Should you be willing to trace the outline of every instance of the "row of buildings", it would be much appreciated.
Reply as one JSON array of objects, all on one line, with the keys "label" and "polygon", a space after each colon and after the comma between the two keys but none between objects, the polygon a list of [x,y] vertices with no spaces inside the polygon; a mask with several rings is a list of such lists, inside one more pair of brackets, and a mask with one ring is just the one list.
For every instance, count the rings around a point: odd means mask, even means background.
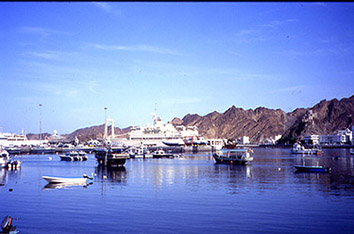
[{"label": "row of buildings", "polygon": [[304,138],[304,142],[307,144],[311,144],[330,145],[337,145],[350,144],[354,145],[354,136],[353,138],[354,132],[354,127],[353,125],[351,131],[349,128],[342,130],[338,130],[337,134],[329,135],[305,135]]}]

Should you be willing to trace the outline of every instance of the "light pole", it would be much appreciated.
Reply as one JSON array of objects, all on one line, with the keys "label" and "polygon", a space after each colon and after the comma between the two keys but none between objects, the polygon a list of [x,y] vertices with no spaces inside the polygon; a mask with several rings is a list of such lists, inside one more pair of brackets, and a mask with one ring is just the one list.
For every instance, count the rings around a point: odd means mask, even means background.
[{"label": "light pole", "polygon": [[107,107],[104,107],[105,113],[105,122],[107,118]]},{"label": "light pole", "polygon": [[107,131],[107,107],[104,107],[105,113],[105,117],[104,132],[104,138],[103,136],[104,141],[106,141],[108,132]]},{"label": "light pole", "polygon": [[40,137],[39,135],[40,144],[41,143],[42,137],[41,138],[42,124],[42,115],[41,110],[42,104],[39,104],[40,114],[40,135],[39,133]]}]

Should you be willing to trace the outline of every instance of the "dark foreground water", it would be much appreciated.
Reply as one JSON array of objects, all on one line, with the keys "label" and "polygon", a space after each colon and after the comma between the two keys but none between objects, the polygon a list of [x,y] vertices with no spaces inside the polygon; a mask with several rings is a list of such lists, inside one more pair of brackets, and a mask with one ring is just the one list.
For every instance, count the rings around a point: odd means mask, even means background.
[{"label": "dark foreground water", "polygon": [[[242,166],[216,165],[210,154],[184,155],[183,159],[130,159],[125,165],[125,170],[113,171],[98,167],[93,155],[89,155],[89,160],[84,162],[70,162],[60,161],[59,155],[26,155],[19,157],[22,161],[22,168],[16,171],[0,170],[0,222],[7,214],[14,218],[13,224],[23,233],[354,233],[354,161],[348,150],[338,149],[325,150],[324,155],[303,157],[290,154],[290,149],[271,149],[255,148],[254,160],[250,165]],[[96,174],[91,185],[56,188],[48,186],[42,175],[79,176],[85,174]],[[309,165],[326,165],[332,167],[332,173],[295,173],[294,164],[304,164]],[[330,156],[335,153],[339,154],[338,159]]]}]

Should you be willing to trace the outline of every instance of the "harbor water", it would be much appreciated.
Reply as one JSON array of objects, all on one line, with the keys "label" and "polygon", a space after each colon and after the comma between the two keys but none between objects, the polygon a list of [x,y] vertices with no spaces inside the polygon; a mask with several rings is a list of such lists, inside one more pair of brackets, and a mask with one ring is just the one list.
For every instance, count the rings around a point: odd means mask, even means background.
[{"label": "harbor water", "polygon": [[[216,164],[211,153],[184,154],[182,158],[142,159],[128,159],[123,169],[113,170],[98,166],[92,153],[87,161],[60,161],[59,155],[20,155],[15,157],[23,162],[18,170],[0,170],[0,219],[8,215],[14,218],[13,223],[21,233],[354,233],[354,155],[350,155],[349,149],[324,149],[323,155],[295,155],[290,153],[290,149],[276,149],[254,148],[254,161],[247,165],[228,165]],[[85,186],[69,186],[49,185],[42,177],[43,175],[66,176],[80,176],[84,174],[93,175],[92,184]],[[293,165],[325,165],[332,168],[331,173],[297,173]]]}]

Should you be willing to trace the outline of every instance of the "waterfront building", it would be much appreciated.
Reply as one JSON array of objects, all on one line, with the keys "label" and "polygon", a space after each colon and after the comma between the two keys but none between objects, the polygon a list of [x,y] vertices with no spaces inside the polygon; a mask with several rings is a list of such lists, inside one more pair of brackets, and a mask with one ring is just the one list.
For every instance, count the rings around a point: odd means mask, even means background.
[{"label": "waterfront building", "polygon": [[208,145],[209,145],[215,149],[217,150],[221,149],[224,145],[224,139],[208,139],[207,142],[208,140]]},{"label": "waterfront building", "polygon": [[339,130],[337,134],[331,135],[321,135],[319,136],[319,140],[320,144],[325,144],[323,145],[330,144],[347,144],[351,142],[352,140],[352,131],[348,128],[344,130]]},{"label": "waterfront building", "polygon": [[239,138],[238,137],[237,142],[239,144],[249,144],[250,142],[249,137],[247,136],[243,136]]},{"label": "waterfront building", "polygon": [[277,136],[269,138],[266,139],[263,143],[263,144],[268,145],[275,145],[280,138],[281,140],[282,135],[277,135]]},{"label": "waterfront building", "polygon": [[320,136],[318,135],[305,135],[304,138],[304,142],[307,144],[311,144],[316,145],[320,143]]},{"label": "waterfront building", "polygon": [[343,139],[345,143],[350,143],[352,140],[352,131],[350,129],[346,128],[345,130],[339,130],[337,135],[339,135],[343,136]]}]

